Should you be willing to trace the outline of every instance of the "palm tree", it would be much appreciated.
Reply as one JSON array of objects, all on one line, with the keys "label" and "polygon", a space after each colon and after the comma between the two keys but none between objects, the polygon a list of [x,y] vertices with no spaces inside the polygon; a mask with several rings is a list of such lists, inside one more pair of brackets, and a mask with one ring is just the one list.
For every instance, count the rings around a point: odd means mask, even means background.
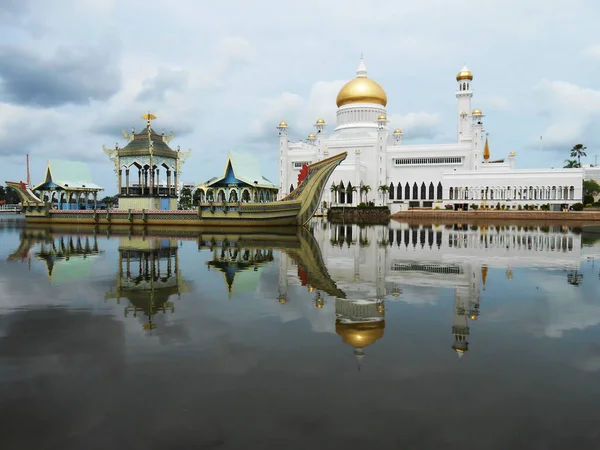
[{"label": "palm tree", "polygon": [[570,156],[576,159],[577,157],[578,167],[582,167],[581,166],[580,160],[583,155],[583,157],[587,156],[586,152],[585,151],[587,147],[583,146],[583,144],[577,144],[571,149]]},{"label": "palm tree", "polygon": [[565,161],[565,166],[564,164],[563,168],[577,168],[581,167],[577,160],[572,159],[568,159],[566,160]]},{"label": "palm tree", "polygon": [[189,207],[192,200],[192,194],[190,189],[186,187],[182,189],[180,196],[180,204],[186,207],[186,208]]},{"label": "palm tree", "polygon": [[335,203],[337,204],[338,197],[339,185],[337,185],[333,182],[330,189],[332,193],[334,193]]},{"label": "palm tree", "polygon": [[389,191],[389,186],[387,185],[380,185],[378,188],[378,190],[382,195],[384,199],[384,204],[385,202],[385,198]]},{"label": "palm tree", "polygon": [[362,185],[360,188],[360,193],[365,195],[365,204],[367,201],[367,195],[371,188],[369,185]]}]

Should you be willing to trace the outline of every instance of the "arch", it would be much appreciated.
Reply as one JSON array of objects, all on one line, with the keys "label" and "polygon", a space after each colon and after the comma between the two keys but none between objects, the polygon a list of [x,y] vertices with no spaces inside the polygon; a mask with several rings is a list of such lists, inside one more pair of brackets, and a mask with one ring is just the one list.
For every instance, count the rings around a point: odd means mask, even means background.
[{"label": "arch", "polygon": [[434,200],[434,186],[432,182],[430,182],[429,189],[429,194],[428,199],[430,200]]},{"label": "arch", "polygon": [[389,189],[389,198],[390,200],[394,200],[394,186],[392,182],[390,182]]},{"label": "arch", "polygon": [[348,182],[348,184],[346,188],[346,200],[348,204],[352,204],[353,202],[353,193],[352,189],[353,189],[351,182]]},{"label": "arch", "polygon": [[229,193],[229,200],[227,200],[231,203],[235,203],[238,202],[238,194],[236,189],[232,189]]},{"label": "arch", "polygon": [[346,199],[346,194],[345,187],[343,181],[341,181],[339,185],[339,190],[338,194],[339,196],[339,202],[340,204],[344,204]]},{"label": "arch", "polygon": [[219,189],[217,193],[217,202],[225,202],[226,197],[225,196],[225,190],[223,189]]},{"label": "arch", "polygon": [[449,199],[452,200],[454,199],[454,188],[452,187],[450,187],[449,192]]},{"label": "arch", "polygon": [[422,182],[421,188],[421,192],[420,199],[425,200],[426,198],[426,186],[424,182]]},{"label": "arch", "polygon": [[437,189],[437,198],[438,200],[442,200],[443,196],[443,190],[441,182],[438,182]]},{"label": "arch", "polygon": [[418,200],[418,186],[416,182],[414,182],[413,187],[413,194],[412,199],[414,200]]},{"label": "arch", "polygon": [[289,192],[292,193],[294,189],[293,183],[292,185],[291,183]]},{"label": "arch", "polygon": [[569,198],[570,200],[574,200],[575,190],[574,186],[571,186],[569,189]]},{"label": "arch", "polygon": [[241,198],[242,202],[250,202],[251,198],[250,190],[248,188],[244,188],[242,191]]},{"label": "arch", "polygon": [[405,200],[409,200],[410,198],[410,187],[408,181],[405,186]]},{"label": "arch", "polygon": [[396,197],[399,201],[400,200],[402,199],[402,186],[400,182],[399,182],[397,186]]}]

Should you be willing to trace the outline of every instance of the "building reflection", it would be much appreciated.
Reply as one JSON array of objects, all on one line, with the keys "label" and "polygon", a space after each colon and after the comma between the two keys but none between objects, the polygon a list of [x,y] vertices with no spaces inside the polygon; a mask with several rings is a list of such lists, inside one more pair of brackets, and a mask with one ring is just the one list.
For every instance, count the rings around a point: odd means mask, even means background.
[{"label": "building reflection", "polygon": [[[502,225],[413,225],[393,223],[388,226],[363,227],[351,224],[335,224],[317,220],[312,227],[328,272],[338,287],[345,293],[345,298],[335,299],[335,330],[344,342],[352,346],[359,361],[364,356],[366,347],[374,344],[383,337],[385,326],[385,301],[401,300],[411,303],[419,303],[419,298],[406,298],[403,289],[412,292],[419,287],[423,293],[438,288],[453,289],[454,297],[451,347],[460,360],[469,349],[471,323],[480,317],[481,292],[485,291],[489,268],[502,268],[508,281],[513,280],[513,269],[519,266],[529,266],[574,270],[579,267],[581,258],[581,236],[565,227]],[[302,276],[296,276],[293,264],[283,254],[279,263],[279,298],[286,298],[290,285],[302,284]]]},{"label": "building reflection", "polygon": [[189,286],[182,278],[179,266],[178,239],[163,239],[131,236],[119,238],[118,259],[118,269],[114,289],[104,295],[106,299],[116,299],[119,305],[122,299],[127,299],[127,304],[124,308],[125,317],[131,315],[135,318],[139,315],[145,316],[143,327],[147,331],[156,328],[154,317],[160,313],[175,313],[175,305],[171,298],[189,290]]}]

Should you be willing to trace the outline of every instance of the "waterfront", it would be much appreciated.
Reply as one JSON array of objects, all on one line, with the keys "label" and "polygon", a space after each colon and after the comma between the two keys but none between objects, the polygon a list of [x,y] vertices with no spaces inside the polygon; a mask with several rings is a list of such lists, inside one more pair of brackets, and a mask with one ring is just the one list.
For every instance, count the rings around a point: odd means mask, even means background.
[{"label": "waterfront", "polygon": [[311,221],[312,235],[210,232],[81,228],[78,232],[41,226],[25,228],[23,221],[3,219],[0,225],[0,419],[3,423],[2,448],[249,448],[332,448],[475,448],[598,448],[600,424],[595,411],[600,400],[600,241],[578,227],[528,224],[478,225],[391,224],[386,226],[335,225],[319,220]]}]

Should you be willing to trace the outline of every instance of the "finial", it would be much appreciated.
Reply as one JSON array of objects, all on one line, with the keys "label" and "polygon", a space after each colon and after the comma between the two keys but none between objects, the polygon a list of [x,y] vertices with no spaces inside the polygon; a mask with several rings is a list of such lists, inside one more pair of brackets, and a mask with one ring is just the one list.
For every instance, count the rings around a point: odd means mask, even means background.
[{"label": "finial", "polygon": [[177,150],[179,153],[180,149],[180,145],[177,146]]},{"label": "finial", "polygon": [[115,149],[118,149],[119,147],[119,145],[117,141],[115,144]]},{"label": "finial", "polygon": [[165,135],[164,128],[161,130],[162,136],[164,136]]},{"label": "finial", "polygon": [[364,61],[362,52],[361,51],[361,56],[358,68],[356,73],[358,77],[366,77],[367,73],[367,70]]},{"label": "finial", "polygon": [[135,127],[132,127],[132,134],[135,134]]},{"label": "finial", "polygon": [[145,119],[147,122],[147,127],[150,128],[151,124],[151,120],[153,120],[157,118],[156,116],[152,114],[148,111],[148,113],[141,116],[141,118]]}]

